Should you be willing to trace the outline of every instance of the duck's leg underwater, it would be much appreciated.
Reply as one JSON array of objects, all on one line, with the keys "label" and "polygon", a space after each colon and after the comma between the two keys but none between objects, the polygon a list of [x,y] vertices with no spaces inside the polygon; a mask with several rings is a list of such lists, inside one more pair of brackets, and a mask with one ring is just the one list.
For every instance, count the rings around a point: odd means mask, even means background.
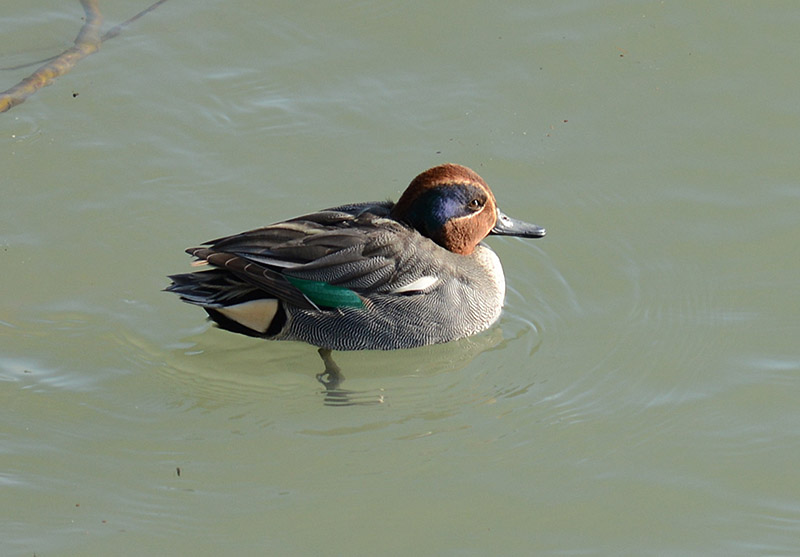
[{"label": "duck's leg underwater", "polygon": [[325,365],[325,371],[316,375],[316,379],[325,387],[324,395],[325,394],[324,404],[327,406],[344,406],[380,404],[384,402],[382,392],[376,396],[374,393],[368,393],[341,389],[340,386],[345,378],[342,374],[340,368],[334,361],[332,357],[332,350],[321,348],[318,351]]},{"label": "duck's leg underwater", "polygon": [[316,376],[317,380],[325,387],[328,392],[339,390],[338,389],[344,378],[339,367],[332,358],[332,350],[324,348],[319,348],[318,352],[325,366],[325,370]]}]

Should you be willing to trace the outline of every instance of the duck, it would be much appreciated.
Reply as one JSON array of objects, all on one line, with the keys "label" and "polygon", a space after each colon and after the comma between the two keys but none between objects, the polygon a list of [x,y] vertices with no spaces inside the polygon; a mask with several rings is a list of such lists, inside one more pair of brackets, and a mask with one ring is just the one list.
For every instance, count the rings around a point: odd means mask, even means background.
[{"label": "duck", "polygon": [[202,307],[219,328],[232,332],[263,339],[302,341],[319,348],[321,355],[334,350],[396,350],[449,342],[487,330],[498,320],[504,303],[506,284],[499,257],[483,241],[489,234],[541,239],[546,233],[545,228],[509,217],[499,209],[490,187],[476,172],[464,166],[449,163],[430,168],[413,179],[398,201],[363,202],[337,206],[214,240],[186,250],[194,259],[195,271],[168,276],[172,282],[165,290],[177,294],[182,301]]}]

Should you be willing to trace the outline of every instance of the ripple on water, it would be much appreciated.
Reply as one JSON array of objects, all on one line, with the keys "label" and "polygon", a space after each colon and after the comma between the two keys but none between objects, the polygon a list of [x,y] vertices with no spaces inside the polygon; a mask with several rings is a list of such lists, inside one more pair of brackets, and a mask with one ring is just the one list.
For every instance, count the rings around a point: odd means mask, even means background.
[{"label": "ripple on water", "polygon": [[0,357],[0,378],[20,383],[22,389],[38,391],[45,391],[54,389],[77,392],[91,391],[96,388],[100,378],[97,374],[87,373],[86,368],[91,366],[86,357],[85,346],[82,342],[82,338],[92,338],[94,342],[108,339],[108,331],[97,323],[93,316],[81,311],[60,311],[37,314],[36,319],[26,319],[19,316],[9,316],[8,326],[13,339],[5,348],[6,354]]},{"label": "ripple on water", "polygon": [[[721,334],[719,325],[726,319],[726,312],[718,307],[711,283],[692,279],[702,271],[691,263],[657,254],[638,256],[630,245],[618,243],[614,245],[592,246],[586,250],[601,249],[606,253],[603,273],[587,277],[582,266],[571,262],[548,263],[537,270],[534,289],[520,281],[510,291],[509,296],[518,300],[511,307],[525,307],[528,299],[537,307],[537,324],[546,340],[547,351],[538,358],[549,387],[540,392],[541,398],[533,403],[545,405],[554,423],[571,423],[589,420],[595,415],[633,415],[661,406],[672,407],[703,396],[697,388],[702,379],[708,346],[718,341]],[[661,417],[664,428],[670,428],[666,411]]]},{"label": "ripple on water", "polygon": [[14,154],[14,146],[23,145],[29,145],[37,142],[43,138],[43,131],[40,124],[40,121],[28,116],[15,116],[12,119],[10,126],[5,130],[12,142],[11,154]]},{"label": "ripple on water", "polygon": [[[211,328],[187,340],[190,349],[183,348],[175,353],[164,373],[174,376],[181,381],[206,382],[211,394],[224,398],[236,399],[266,389],[265,393],[276,387],[282,378],[293,377],[300,379],[287,381],[291,386],[310,385],[316,391],[323,387],[314,377],[325,369],[315,347],[303,343],[275,342],[245,338]],[[346,387],[352,389],[365,386],[377,380],[383,381],[395,378],[434,375],[463,367],[476,354],[487,348],[487,341],[478,342],[468,340],[454,348],[444,348],[453,344],[409,350],[333,352],[334,361],[342,368]]]},{"label": "ripple on water", "polygon": [[[426,420],[437,420],[463,412],[472,405],[490,403],[500,397],[512,397],[524,392],[531,384],[531,375],[513,361],[521,356],[526,361],[535,353],[539,342],[535,328],[529,321],[505,315],[500,325],[482,334],[450,343],[407,350],[334,352],[332,356],[346,378],[337,391],[327,391],[314,377],[323,371],[323,363],[315,348],[301,343],[274,342],[251,339],[212,329],[186,339],[180,348],[172,350],[157,372],[171,381],[188,397],[194,400],[193,406],[211,410],[227,405],[256,404],[273,408],[286,420],[293,420],[307,434],[332,435],[372,429],[383,423],[398,423],[413,417]],[[319,413],[326,405],[365,407],[351,415],[355,421],[336,419],[334,427],[328,427],[329,420],[320,421]],[[296,418],[307,413],[311,421]]]}]

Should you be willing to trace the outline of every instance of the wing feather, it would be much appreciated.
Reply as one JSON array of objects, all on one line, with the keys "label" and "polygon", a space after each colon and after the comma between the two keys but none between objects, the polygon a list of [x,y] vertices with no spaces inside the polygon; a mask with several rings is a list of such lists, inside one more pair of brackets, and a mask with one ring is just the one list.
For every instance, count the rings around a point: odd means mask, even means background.
[{"label": "wing feather", "polygon": [[297,286],[300,282],[292,283],[287,277],[324,283],[349,289],[360,295],[372,292],[408,292],[395,283],[401,267],[406,283],[412,284],[425,275],[425,261],[416,254],[413,239],[416,232],[404,225],[387,217],[391,203],[349,205],[318,212],[238,234],[206,242],[203,247],[191,248],[187,252],[215,267],[225,269],[243,281],[293,305],[310,309],[317,307]]}]

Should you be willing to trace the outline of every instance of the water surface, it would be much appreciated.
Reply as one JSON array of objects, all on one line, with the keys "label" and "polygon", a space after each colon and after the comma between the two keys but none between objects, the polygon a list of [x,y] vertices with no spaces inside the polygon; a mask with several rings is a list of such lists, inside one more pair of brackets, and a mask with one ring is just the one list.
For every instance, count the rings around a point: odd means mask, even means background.
[{"label": "water surface", "polygon": [[[800,349],[800,293],[797,29],[800,11],[793,3],[703,5],[648,2],[433,3],[333,2],[314,4],[169,0],[25,103],[0,116],[0,259],[0,421],[2,425],[0,551],[5,555],[279,554],[428,555],[655,554],[800,554]],[[396,198],[417,172],[446,161],[469,165],[489,182],[505,212],[548,228],[545,240],[489,239],[503,261],[509,288],[505,312],[498,326],[472,339],[418,350],[338,354],[354,406],[331,406],[314,375],[323,369],[315,349],[301,344],[260,342],[211,328],[200,311],[163,292],[167,275],[189,269],[184,247],[341,202]],[[78,2],[33,3],[10,0],[0,19],[0,67],[50,57],[71,45],[84,15]],[[107,29],[146,7],[137,0],[101,1]],[[14,85],[31,68],[0,72],[0,90]]]}]

